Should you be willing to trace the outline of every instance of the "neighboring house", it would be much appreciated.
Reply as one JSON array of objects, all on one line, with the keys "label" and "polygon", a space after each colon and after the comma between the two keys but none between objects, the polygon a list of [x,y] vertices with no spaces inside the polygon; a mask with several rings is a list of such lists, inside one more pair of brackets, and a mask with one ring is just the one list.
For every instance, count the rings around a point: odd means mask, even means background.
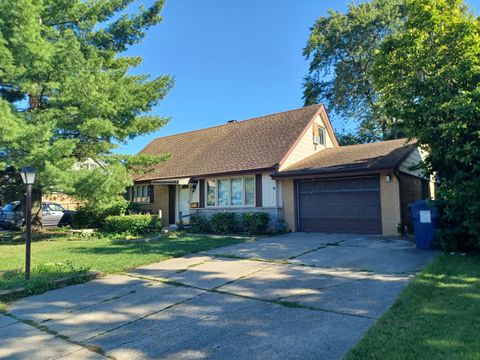
[{"label": "neighboring house", "polygon": [[[69,195],[61,191],[56,191],[51,193],[42,195],[42,202],[51,202],[59,204],[67,210],[75,210],[83,205],[83,203]],[[82,170],[92,170],[101,166],[91,158],[88,158],[82,162],[78,162],[73,165],[72,169],[77,171]]]},{"label": "neighboring house", "polygon": [[343,232],[347,233],[396,234],[399,226],[409,225],[408,204],[413,201],[430,197],[430,183],[411,167],[422,160],[422,154],[415,146],[407,144],[405,139],[353,146],[339,146],[327,114],[322,104],[237,122],[232,120],[223,125],[155,139],[140,152],[146,154],[172,153],[172,158],[159,164],[155,171],[135,177],[135,186],[127,191],[127,198],[142,205],[144,210],[156,213],[161,209],[164,225],[174,224],[181,220],[187,222],[190,214],[211,215],[218,212],[233,211],[240,213],[254,211],[268,212],[273,220],[278,219],[284,220],[289,231]]}]

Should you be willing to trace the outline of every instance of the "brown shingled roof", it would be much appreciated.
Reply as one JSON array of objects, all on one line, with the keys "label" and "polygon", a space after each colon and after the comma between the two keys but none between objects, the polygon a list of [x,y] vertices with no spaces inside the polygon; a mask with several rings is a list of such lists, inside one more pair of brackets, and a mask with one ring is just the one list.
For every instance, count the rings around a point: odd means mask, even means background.
[{"label": "brown shingled roof", "polygon": [[374,143],[344,146],[322,150],[288,167],[280,172],[277,176],[287,176],[305,174],[322,174],[342,172],[350,172],[365,171],[387,169],[394,169],[412,150],[414,145],[407,142],[407,139],[392,140]]},{"label": "brown shingled roof", "polygon": [[307,107],[213,127],[155,139],[139,153],[157,155],[167,153],[173,154],[172,158],[159,164],[153,172],[137,176],[136,181],[200,176],[204,175],[258,170],[259,169],[273,169],[281,160],[302,133],[306,127],[316,116],[323,107],[322,105],[313,105]]}]

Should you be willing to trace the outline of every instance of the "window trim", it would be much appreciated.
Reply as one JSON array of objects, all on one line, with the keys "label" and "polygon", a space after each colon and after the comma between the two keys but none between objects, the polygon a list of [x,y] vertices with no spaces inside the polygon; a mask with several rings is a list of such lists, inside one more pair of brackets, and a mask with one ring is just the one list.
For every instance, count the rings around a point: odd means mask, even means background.
[{"label": "window trim", "polygon": [[315,139],[317,136],[314,135],[313,137],[313,141],[314,145],[317,145],[326,146],[325,129],[326,128],[318,124],[315,124],[316,128],[317,132],[318,130],[318,144]]},{"label": "window trim", "polygon": [[[251,175],[247,176],[227,177],[216,178],[214,179],[205,179],[205,208],[231,208],[233,209],[238,208],[255,208],[256,206],[255,200],[256,196],[256,190],[255,175]],[[232,205],[231,197],[232,193],[232,179],[242,179],[242,205]],[[227,191],[228,189],[228,195],[227,197],[228,201],[228,205],[219,205],[218,201],[219,197],[218,195],[219,187],[218,182],[224,180],[228,181]],[[247,177],[253,179],[253,196],[254,202],[250,205],[246,205],[246,181]],[[209,181],[215,181],[215,205],[208,204],[208,197]]]},{"label": "window trim", "polygon": [[142,184],[138,185],[134,185],[132,188],[132,202],[137,203],[150,203],[151,196],[150,192],[150,188],[149,184]]}]

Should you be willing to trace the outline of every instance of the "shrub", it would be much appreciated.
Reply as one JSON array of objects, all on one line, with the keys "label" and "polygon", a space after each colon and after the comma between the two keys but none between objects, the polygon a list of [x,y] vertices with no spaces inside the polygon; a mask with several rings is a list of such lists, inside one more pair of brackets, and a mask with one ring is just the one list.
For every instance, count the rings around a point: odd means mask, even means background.
[{"label": "shrub", "polygon": [[212,231],[217,234],[229,234],[234,233],[238,231],[238,227],[237,218],[236,214],[232,212],[221,212],[219,213],[215,213],[211,218],[211,223]]},{"label": "shrub", "polygon": [[87,205],[83,207],[78,209],[73,216],[72,223],[72,227],[77,229],[94,228],[101,228],[103,225],[106,217],[111,216],[120,215],[124,215],[128,205],[128,202],[124,201],[120,201],[112,204],[99,206]]},{"label": "shrub", "polygon": [[154,232],[159,232],[161,229],[161,221],[158,216],[150,215],[127,215],[123,216],[109,216],[105,219],[104,224],[104,228],[106,232],[113,233],[127,233],[137,235],[142,235]]},{"label": "shrub", "polygon": [[211,225],[207,217],[199,215],[192,215],[191,217],[190,215],[189,226],[189,231],[193,233],[205,233],[210,231],[211,229]]},{"label": "shrub", "polygon": [[270,214],[263,212],[250,212],[242,214],[242,231],[249,234],[254,235],[259,235],[267,233],[268,227],[270,220]]},{"label": "shrub", "polygon": [[286,233],[287,229],[287,225],[285,221],[282,219],[277,219],[274,223],[271,229],[271,233],[274,234],[281,234]]}]

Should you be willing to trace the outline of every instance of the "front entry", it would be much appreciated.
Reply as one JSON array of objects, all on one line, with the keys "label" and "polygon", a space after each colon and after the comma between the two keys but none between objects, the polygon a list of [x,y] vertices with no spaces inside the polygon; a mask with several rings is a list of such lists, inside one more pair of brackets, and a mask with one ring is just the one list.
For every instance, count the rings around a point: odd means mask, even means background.
[{"label": "front entry", "polygon": [[353,233],[370,234],[381,234],[382,230],[381,220],[380,185],[378,176],[360,177],[353,178],[302,180],[297,181],[297,223],[299,231],[314,232]]},{"label": "front entry", "polygon": [[184,185],[179,187],[179,214],[181,213],[183,219],[179,219],[179,221],[183,220],[183,222],[188,224],[189,220],[190,208],[190,202],[191,190],[189,186],[188,185]]}]

